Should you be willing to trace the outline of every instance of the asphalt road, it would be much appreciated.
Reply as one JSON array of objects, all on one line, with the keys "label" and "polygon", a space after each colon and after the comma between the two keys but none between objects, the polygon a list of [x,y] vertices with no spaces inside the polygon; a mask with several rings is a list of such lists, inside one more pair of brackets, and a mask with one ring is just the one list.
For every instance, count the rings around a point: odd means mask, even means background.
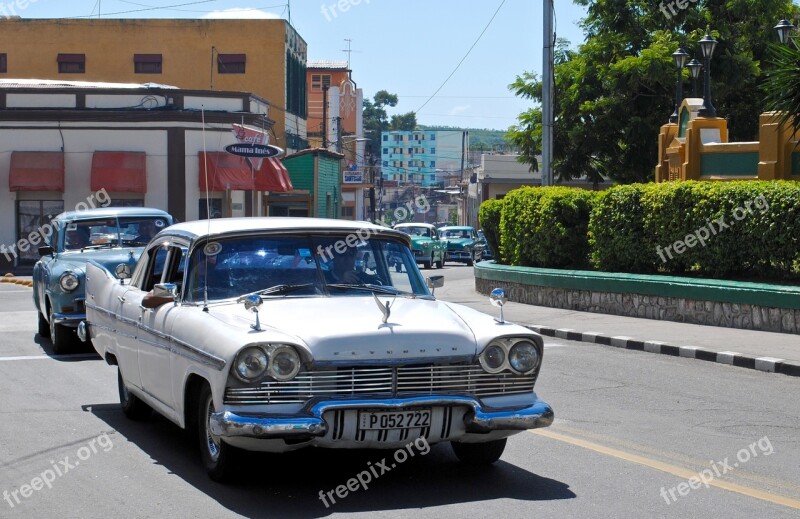
[{"label": "asphalt road", "polygon": [[[800,517],[800,411],[797,379],[715,364],[547,338],[544,364],[536,391],[555,408],[557,420],[551,428],[514,435],[501,461],[486,471],[461,466],[445,445],[436,446],[391,469],[369,484],[326,506],[317,496],[342,484],[393,453],[308,450],[286,455],[249,455],[238,482],[227,487],[211,482],[203,471],[191,438],[167,421],[156,417],[142,423],[126,420],[117,405],[116,372],[88,351],[69,356],[52,357],[49,341],[37,338],[30,288],[0,284],[0,414],[0,518],[191,517],[195,518],[361,516],[404,517],[704,517]],[[447,286],[472,281],[472,268],[449,263],[442,272],[447,284],[436,295],[446,300]]]}]

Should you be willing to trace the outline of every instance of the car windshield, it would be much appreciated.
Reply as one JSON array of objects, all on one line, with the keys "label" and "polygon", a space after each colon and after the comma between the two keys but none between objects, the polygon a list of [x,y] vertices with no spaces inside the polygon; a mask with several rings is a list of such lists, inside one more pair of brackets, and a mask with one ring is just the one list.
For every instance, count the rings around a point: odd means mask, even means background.
[{"label": "car windshield", "polygon": [[421,227],[409,227],[401,228],[402,231],[412,236],[425,237],[431,237],[431,232],[429,228],[420,226]]},{"label": "car windshield", "polygon": [[168,219],[161,217],[127,217],[123,218],[109,217],[100,219],[72,221],[66,224],[64,236],[64,250],[68,251],[119,246],[145,246],[155,234],[169,224]]},{"label": "car windshield", "polygon": [[471,233],[469,230],[455,229],[445,230],[444,232],[445,238],[471,238]]},{"label": "car windshield", "polygon": [[236,298],[252,293],[258,293],[265,297],[351,296],[368,296],[372,293],[412,296],[426,296],[430,295],[408,247],[402,242],[385,238],[371,237],[361,240],[357,235],[329,236],[306,235],[302,236],[242,236],[202,242],[194,248],[189,261],[186,296],[187,302],[202,302],[207,295],[209,301]]}]

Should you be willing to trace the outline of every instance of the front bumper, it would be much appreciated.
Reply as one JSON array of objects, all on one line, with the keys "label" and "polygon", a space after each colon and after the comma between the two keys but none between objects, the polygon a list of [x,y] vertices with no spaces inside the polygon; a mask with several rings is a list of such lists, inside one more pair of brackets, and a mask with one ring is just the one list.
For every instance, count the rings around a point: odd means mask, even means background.
[{"label": "front bumper", "polygon": [[393,410],[406,410],[422,407],[442,406],[465,407],[470,410],[464,415],[464,426],[466,433],[488,433],[496,431],[518,431],[546,427],[552,424],[554,416],[551,406],[537,397],[533,403],[525,407],[506,408],[500,409],[487,407],[477,400],[466,396],[423,396],[419,397],[373,400],[369,399],[334,401],[312,401],[299,413],[291,416],[263,414],[239,414],[227,411],[212,414],[210,418],[210,429],[213,434],[223,437],[239,437],[265,439],[316,437],[325,436],[329,429],[329,425],[323,417],[326,412],[346,409]]},{"label": "front bumper", "polygon": [[468,261],[474,258],[474,254],[472,251],[464,250],[460,250],[456,251],[447,251],[447,259],[453,261]]}]

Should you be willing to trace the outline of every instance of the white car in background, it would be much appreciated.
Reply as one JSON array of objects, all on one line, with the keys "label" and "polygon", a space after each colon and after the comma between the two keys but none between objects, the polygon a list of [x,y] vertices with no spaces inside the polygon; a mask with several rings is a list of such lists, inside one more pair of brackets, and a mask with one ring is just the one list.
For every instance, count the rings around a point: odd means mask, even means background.
[{"label": "white car in background", "polygon": [[[508,435],[552,424],[553,410],[533,392],[543,354],[542,337],[524,328],[462,306],[437,300],[430,289],[441,286],[441,277],[424,280],[409,248],[410,238],[401,232],[368,223],[318,219],[270,217],[183,222],[161,231],[147,248],[132,273],[123,265],[114,273],[92,262],[87,269],[87,322],[79,331],[108,363],[118,366],[119,395],[125,415],[142,419],[153,409],[183,428],[195,428],[206,470],[213,479],[225,480],[235,468],[235,455],[241,450],[283,452],[307,447],[396,449],[422,437],[430,444],[450,442],[457,457],[466,463],[489,464],[501,457]],[[389,257],[404,264],[400,272],[390,266]]]}]

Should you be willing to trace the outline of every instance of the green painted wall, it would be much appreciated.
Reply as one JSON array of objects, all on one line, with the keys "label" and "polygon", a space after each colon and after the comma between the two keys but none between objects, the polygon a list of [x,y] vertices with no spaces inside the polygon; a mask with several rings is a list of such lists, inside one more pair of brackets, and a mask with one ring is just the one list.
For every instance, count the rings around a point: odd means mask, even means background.
[{"label": "green painted wall", "polygon": [[294,188],[298,190],[307,190],[313,194],[314,190],[314,157],[311,153],[282,160],[288,171]]},{"label": "green painted wall", "polygon": [[793,152],[791,155],[791,175],[796,176],[800,176],[800,152]]},{"label": "green painted wall", "polygon": [[684,277],[551,269],[502,265],[490,261],[476,264],[474,268],[475,277],[492,281],[502,281],[527,285],[599,292],[626,293],[690,299],[704,301],[713,301],[757,305],[776,308],[800,309],[800,287],[794,286],[707,279],[685,278]]},{"label": "green painted wall", "polygon": [[701,153],[701,176],[713,175],[724,176],[740,176],[751,175],[757,178],[759,157],[757,152],[718,153]]},{"label": "green painted wall", "polygon": [[[321,217],[325,217],[338,218],[340,213],[340,181],[339,177],[340,173],[340,160],[328,157],[321,154],[319,157],[319,166],[318,192],[315,194],[319,210],[316,216]],[[329,207],[327,193],[331,193]]]}]

